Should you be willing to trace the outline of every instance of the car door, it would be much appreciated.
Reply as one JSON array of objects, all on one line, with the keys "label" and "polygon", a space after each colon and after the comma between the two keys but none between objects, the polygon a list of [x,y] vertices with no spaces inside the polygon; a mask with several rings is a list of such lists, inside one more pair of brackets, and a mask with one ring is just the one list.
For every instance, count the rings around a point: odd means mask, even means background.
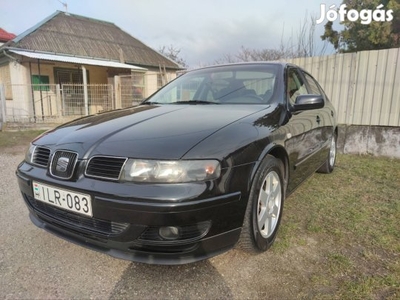
[{"label": "car door", "polygon": [[288,67],[286,74],[286,93],[288,108],[291,112],[291,116],[287,126],[289,126],[288,131],[286,147],[289,153],[290,159],[291,179],[288,188],[288,193],[301,182],[317,170],[322,163],[319,154],[323,141],[321,126],[321,113],[320,109],[305,110],[299,111],[293,111],[293,107],[296,101],[297,96],[301,95],[314,94],[305,78],[303,73],[300,69],[293,67]]},{"label": "car door", "polygon": [[328,104],[329,101],[326,96],[324,92],[318,83],[308,72],[302,71],[302,72],[307,84],[309,93],[323,96],[325,100],[325,106],[322,108],[317,110],[317,121],[318,125],[316,131],[316,137],[318,140],[318,144],[316,150],[319,159],[318,159],[320,166],[326,159],[330,143],[330,139],[332,135],[333,131],[333,124],[332,120],[334,115],[334,111],[332,109]]}]

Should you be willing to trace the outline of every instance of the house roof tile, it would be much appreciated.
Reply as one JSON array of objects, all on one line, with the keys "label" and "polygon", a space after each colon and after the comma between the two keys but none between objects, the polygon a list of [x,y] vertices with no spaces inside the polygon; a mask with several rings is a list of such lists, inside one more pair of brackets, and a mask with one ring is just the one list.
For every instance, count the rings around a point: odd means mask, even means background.
[{"label": "house roof tile", "polygon": [[13,34],[8,32],[1,28],[0,29],[0,42],[7,42],[15,38],[17,36]]},{"label": "house roof tile", "polygon": [[174,69],[182,69],[179,65],[147,46],[143,43],[122,30],[114,24],[109,22],[103,21],[66,13],[58,11],[47,19],[15,38],[9,46],[23,49],[61,54],[74,55],[82,57],[99,58],[114,60],[145,67],[157,67],[161,66]]}]

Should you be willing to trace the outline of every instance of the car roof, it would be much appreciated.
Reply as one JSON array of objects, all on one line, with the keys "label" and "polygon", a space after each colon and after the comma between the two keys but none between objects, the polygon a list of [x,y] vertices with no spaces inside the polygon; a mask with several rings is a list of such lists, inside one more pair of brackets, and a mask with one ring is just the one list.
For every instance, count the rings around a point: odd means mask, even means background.
[{"label": "car roof", "polygon": [[245,65],[251,66],[270,65],[274,65],[281,66],[283,69],[289,66],[290,66],[301,69],[299,66],[287,62],[281,61],[255,61],[251,62],[243,62],[233,63],[219,64],[210,66],[202,67],[190,70],[188,70],[184,73],[189,73],[194,71],[210,69],[214,69],[226,67],[237,66],[247,66]]}]

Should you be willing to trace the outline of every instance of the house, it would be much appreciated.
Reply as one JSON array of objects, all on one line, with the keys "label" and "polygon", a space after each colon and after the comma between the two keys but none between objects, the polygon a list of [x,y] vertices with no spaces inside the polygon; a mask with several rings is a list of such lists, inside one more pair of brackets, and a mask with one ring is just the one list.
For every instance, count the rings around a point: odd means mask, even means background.
[{"label": "house", "polygon": [[16,36],[13,34],[8,32],[1,28],[0,29],[0,46],[9,41],[15,38]]},{"label": "house", "polygon": [[166,82],[176,77],[176,72],[182,69],[178,64],[157,52],[122,30],[113,23],[58,11],[36,25],[4,44],[0,48],[0,86],[4,85],[3,98],[3,119],[14,120],[24,119],[34,121],[60,117],[85,115],[115,108],[131,106],[133,101],[140,101],[152,94]]}]

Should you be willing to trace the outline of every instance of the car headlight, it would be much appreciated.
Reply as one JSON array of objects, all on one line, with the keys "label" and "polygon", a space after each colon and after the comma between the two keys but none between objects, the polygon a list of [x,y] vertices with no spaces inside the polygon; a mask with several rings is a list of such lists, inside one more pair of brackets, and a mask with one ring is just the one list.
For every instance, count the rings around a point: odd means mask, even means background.
[{"label": "car headlight", "polygon": [[125,165],[123,170],[121,179],[125,181],[158,183],[179,183],[188,182],[205,181],[219,178],[221,170],[220,163],[216,160],[166,161],[147,160],[135,159],[129,159]]},{"label": "car headlight", "polygon": [[33,162],[32,161],[32,158],[34,151],[36,147],[36,146],[31,143],[25,154],[25,161],[29,163]]}]

